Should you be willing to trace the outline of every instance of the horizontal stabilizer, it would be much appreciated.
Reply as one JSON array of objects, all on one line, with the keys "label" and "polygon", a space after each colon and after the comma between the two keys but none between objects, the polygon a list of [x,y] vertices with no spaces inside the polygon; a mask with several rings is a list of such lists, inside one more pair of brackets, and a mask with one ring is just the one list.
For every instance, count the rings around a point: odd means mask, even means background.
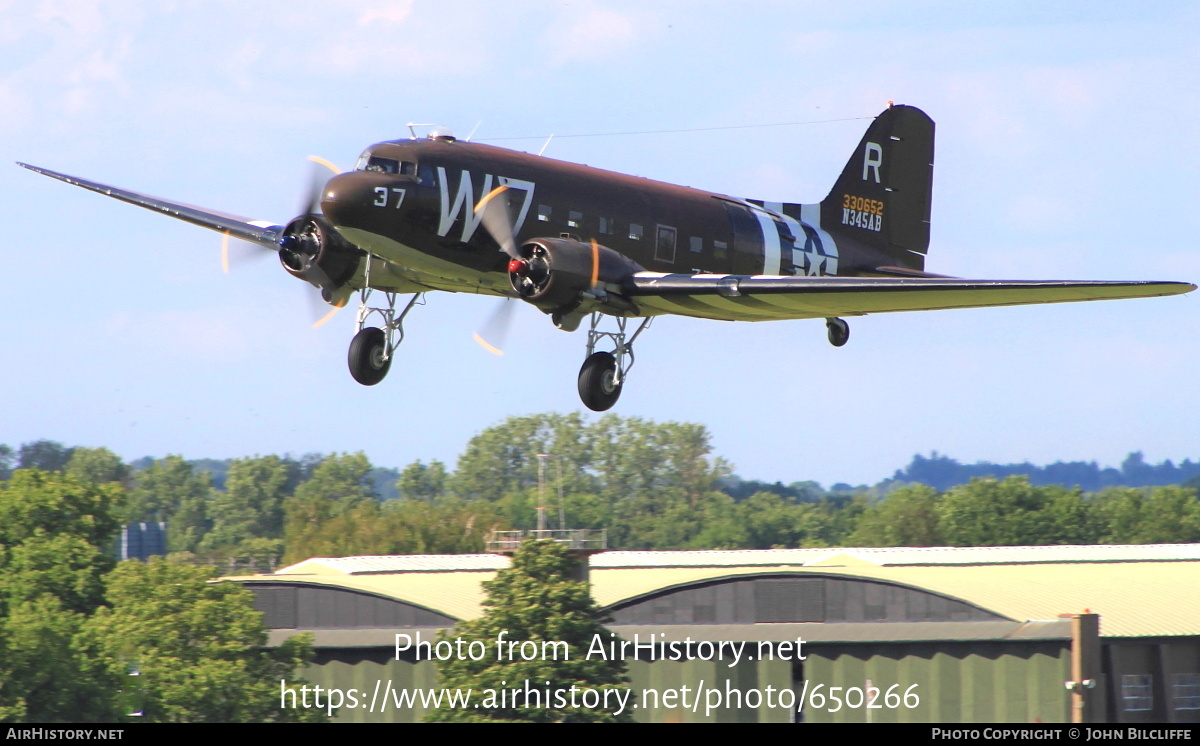
[{"label": "horizontal stabilizer", "polygon": [[1165,296],[1191,292],[1197,286],[1182,282],[1140,281],[1021,281],[944,278],[892,278],[704,275],[668,274],[640,272],[627,279],[625,291],[644,313],[669,313],[702,318],[755,321],[852,316],[874,313],[969,308]]}]

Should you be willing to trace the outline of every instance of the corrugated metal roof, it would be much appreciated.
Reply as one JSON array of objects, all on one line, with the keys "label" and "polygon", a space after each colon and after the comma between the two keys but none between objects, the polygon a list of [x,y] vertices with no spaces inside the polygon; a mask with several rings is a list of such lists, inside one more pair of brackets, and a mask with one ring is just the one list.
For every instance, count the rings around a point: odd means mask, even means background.
[{"label": "corrugated metal roof", "polygon": [[[844,566],[859,565],[894,566],[937,566],[1047,563],[1146,562],[1200,561],[1200,544],[1158,544],[1154,545],[1125,545],[891,548],[810,548],[755,550],[667,551],[610,551],[593,555],[589,561],[593,569],[623,568]],[[509,566],[508,556],[493,554],[468,555],[411,555],[314,558],[277,570],[275,574],[355,575],[377,573],[470,571],[495,571]]]},{"label": "corrugated metal roof", "polygon": [[369,556],[334,558],[313,558],[275,571],[275,575],[315,575],[338,574],[355,575],[423,572],[494,571],[508,567],[510,562],[507,556],[493,554],[477,554],[473,555],[415,555]]},{"label": "corrugated metal roof", "polygon": [[592,568],[641,567],[665,567],[807,566],[849,564],[870,564],[882,566],[925,565],[957,565],[1098,562],[1200,561],[1200,544],[1159,544],[1153,545],[1019,546],[1014,547],[848,548],[811,548],[763,550],[606,552],[592,558]]}]

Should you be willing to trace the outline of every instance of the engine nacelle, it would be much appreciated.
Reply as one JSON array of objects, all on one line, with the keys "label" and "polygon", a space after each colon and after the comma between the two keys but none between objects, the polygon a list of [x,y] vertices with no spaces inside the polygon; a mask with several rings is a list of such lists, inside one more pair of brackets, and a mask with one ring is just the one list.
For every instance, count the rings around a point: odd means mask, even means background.
[{"label": "engine nacelle", "polygon": [[353,277],[364,255],[363,251],[343,238],[322,215],[306,215],[295,219],[287,225],[280,240],[279,258],[285,269],[291,274],[321,289],[327,300],[342,286]]},{"label": "engine nacelle", "polygon": [[624,279],[644,268],[610,248],[592,242],[586,243],[574,239],[554,238],[538,238],[524,244],[518,248],[519,259],[513,259],[509,264],[509,277],[511,285],[520,297],[548,313],[566,314],[578,307],[583,300],[590,298],[601,303],[622,307],[630,304],[610,295],[610,290],[618,290]]}]

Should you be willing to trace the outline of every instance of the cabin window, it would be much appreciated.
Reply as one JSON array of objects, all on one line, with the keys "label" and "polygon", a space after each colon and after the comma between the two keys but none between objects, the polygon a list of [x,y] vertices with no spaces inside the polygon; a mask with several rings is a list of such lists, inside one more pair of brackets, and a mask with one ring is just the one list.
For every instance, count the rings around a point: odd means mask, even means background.
[{"label": "cabin window", "polygon": [[436,173],[433,167],[425,165],[418,168],[418,183],[425,186],[437,186],[437,180]]},{"label": "cabin window", "polygon": [[599,217],[599,233],[603,235],[611,235],[613,231],[613,221],[606,217]]},{"label": "cabin window", "polygon": [[727,255],[728,244],[724,241],[713,241],[714,257],[718,259],[725,259]]},{"label": "cabin window", "polygon": [[629,238],[632,240],[641,240],[643,233],[642,226],[637,224],[630,224],[629,231]]},{"label": "cabin window", "polygon": [[568,227],[579,227],[583,217],[582,213],[575,211],[569,211],[567,223]]},{"label": "cabin window", "polygon": [[659,225],[657,228],[657,234],[655,254],[655,259],[658,261],[673,263],[675,259],[676,239],[676,229],[672,227]]},{"label": "cabin window", "polygon": [[689,248],[692,253],[700,253],[703,248],[703,239],[700,237],[690,237],[690,244]]},{"label": "cabin window", "polygon": [[546,205],[538,205],[537,216],[538,221],[543,222],[549,222],[551,218],[552,210],[550,206]]},{"label": "cabin window", "polygon": [[413,162],[401,161],[399,174],[406,176],[416,176],[417,170],[417,164]]}]

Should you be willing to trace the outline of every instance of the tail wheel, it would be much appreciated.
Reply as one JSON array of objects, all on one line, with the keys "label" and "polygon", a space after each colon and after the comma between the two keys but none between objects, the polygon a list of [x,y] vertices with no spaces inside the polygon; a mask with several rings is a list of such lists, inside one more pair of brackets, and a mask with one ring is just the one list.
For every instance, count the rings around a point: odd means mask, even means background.
[{"label": "tail wheel", "polygon": [[827,327],[827,333],[830,344],[836,347],[844,346],[848,341],[850,334],[849,324],[843,319],[834,317],[826,319]]},{"label": "tail wheel", "polygon": [[366,386],[375,385],[384,379],[390,367],[391,359],[388,354],[386,334],[381,329],[374,327],[365,327],[355,335],[350,345],[348,356],[348,364],[352,377],[359,383]]},{"label": "tail wheel", "polygon": [[595,352],[587,358],[581,368],[578,379],[578,391],[585,406],[594,411],[607,411],[616,403],[621,393],[622,385],[617,376],[617,364],[614,355],[608,352]]}]

